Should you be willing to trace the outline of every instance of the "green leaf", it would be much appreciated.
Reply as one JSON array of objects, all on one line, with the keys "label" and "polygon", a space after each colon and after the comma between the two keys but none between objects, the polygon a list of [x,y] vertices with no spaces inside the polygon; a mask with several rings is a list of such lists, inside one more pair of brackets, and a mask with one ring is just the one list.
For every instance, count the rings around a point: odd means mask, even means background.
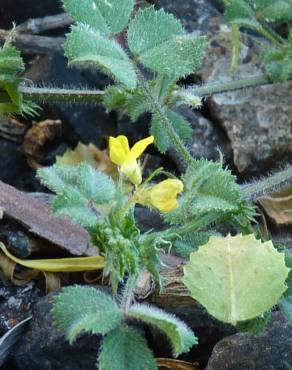
[{"label": "green leaf", "polygon": [[8,43],[5,43],[1,49],[0,47],[0,81],[11,82],[13,82],[17,74],[23,72],[25,68],[22,58],[20,53],[15,47]]},{"label": "green leaf", "polygon": [[186,235],[182,238],[178,238],[173,244],[173,248],[176,254],[177,254],[183,258],[188,259],[189,259],[190,252],[191,253],[197,250],[199,246],[206,244],[211,236],[219,236],[220,234],[215,232],[214,230],[210,230],[208,231],[192,232]]},{"label": "green leaf", "polygon": [[[165,153],[171,144],[171,140],[167,134],[162,128],[159,116],[156,114],[154,114],[151,121],[151,133],[155,139],[155,144],[158,148],[161,153]],[[192,136],[192,130],[189,123],[179,114],[168,109],[165,112],[167,117],[172,124],[174,129],[183,142],[189,140]]]},{"label": "green leaf", "polygon": [[105,35],[109,35],[112,33],[119,33],[126,27],[134,5],[134,0],[63,0],[64,8],[76,21],[90,25],[94,29]]},{"label": "green leaf", "polygon": [[255,0],[255,7],[257,15],[269,22],[279,22],[277,21],[287,22],[292,20],[292,0]]},{"label": "green leaf", "polygon": [[110,201],[113,199],[115,192],[115,186],[113,180],[108,176],[103,173],[96,170],[89,164],[85,162],[81,162],[78,166],[68,165],[64,165],[56,164],[52,166],[39,169],[37,175],[45,186],[59,195],[63,195],[68,187],[71,186],[81,195],[89,201],[93,201],[98,204],[102,204]]},{"label": "green leaf", "polygon": [[133,66],[125,51],[122,48],[115,40],[109,39],[103,36],[86,25],[82,24],[78,24],[72,27],[71,33],[67,37],[66,41],[64,45],[65,54],[68,59],[70,65],[74,65],[82,63],[88,63],[96,66],[111,77],[122,83],[126,86],[131,89],[136,87],[136,74]]},{"label": "green leaf", "polygon": [[128,98],[128,95],[126,91],[121,87],[120,87],[112,85],[107,87],[104,91],[103,100],[103,102],[107,111],[110,112],[110,111],[123,108]]},{"label": "green leaf", "polygon": [[279,303],[279,308],[280,306],[281,311],[290,323],[292,324],[292,296],[289,297],[283,298],[282,298]]},{"label": "green leaf", "polygon": [[259,316],[254,319],[246,321],[240,322],[237,325],[237,329],[242,332],[247,332],[252,334],[253,335],[260,335],[264,330],[269,322],[269,321],[271,317],[271,311],[269,311]]},{"label": "green leaf", "polygon": [[241,204],[240,187],[235,181],[235,176],[233,176],[229,170],[223,169],[221,164],[203,159],[199,160],[194,160],[188,168],[182,179],[184,183],[184,193],[180,200],[180,208],[166,214],[165,218],[172,223],[178,223],[182,224],[190,219],[199,218],[207,213],[215,212],[220,213],[235,212],[239,210]]},{"label": "green leaf", "polygon": [[110,332],[104,339],[101,352],[99,357],[98,366],[99,370],[158,370],[152,354],[148,347],[144,338],[133,329],[126,327],[121,327]]},{"label": "green leaf", "polygon": [[191,254],[189,263],[185,266],[183,282],[189,290],[192,297],[204,306],[210,314],[220,320],[234,325],[238,322],[252,319],[262,314],[273,307],[286,289],[285,281],[290,270],[285,266],[284,255],[275,249],[271,241],[263,243],[253,235],[238,235],[233,237],[229,235],[225,238],[211,237],[206,245],[200,247],[198,251]]},{"label": "green leaf", "polygon": [[59,295],[55,297],[56,302],[52,310],[53,317],[55,326],[65,333],[66,337],[72,345],[77,336],[84,332],[103,335],[116,328],[121,323],[122,317],[122,312],[113,299],[108,295],[92,287],[80,286],[70,286],[63,289]]},{"label": "green leaf", "polygon": [[98,221],[98,212],[95,208],[95,205],[107,203],[113,199],[115,192],[115,186],[113,180],[103,173],[96,170],[86,162],[82,162],[78,166],[64,165],[56,164],[50,167],[39,169],[37,174],[43,184],[57,194],[53,203],[53,209],[58,215],[62,215],[70,217],[75,221],[86,227],[93,226]]},{"label": "green leaf", "polygon": [[182,353],[188,351],[195,344],[197,344],[197,339],[194,335],[192,331],[180,320],[174,316],[153,306],[142,304],[135,304],[130,307],[129,314],[133,318],[141,320],[146,323],[154,326],[164,332],[170,341],[173,347],[174,356],[176,357]]},{"label": "green leaf", "polygon": [[226,7],[226,11],[225,14],[227,19],[229,23],[253,29],[259,31],[263,28],[256,18],[254,11],[248,3],[244,0],[228,0]]},{"label": "green leaf", "polygon": [[285,252],[285,258],[286,266],[291,269],[290,270],[288,277],[286,281],[287,287],[288,287],[284,294],[279,303],[279,306],[282,312],[291,323],[292,323],[292,253],[287,250]]},{"label": "green leaf", "polygon": [[130,49],[141,63],[154,71],[172,77],[179,78],[193,73],[200,63],[203,55],[204,45],[204,38],[185,34],[181,24],[173,15],[165,13],[163,9],[156,11],[153,6],[141,10],[140,8],[135,17],[130,22],[128,32],[128,44]]}]

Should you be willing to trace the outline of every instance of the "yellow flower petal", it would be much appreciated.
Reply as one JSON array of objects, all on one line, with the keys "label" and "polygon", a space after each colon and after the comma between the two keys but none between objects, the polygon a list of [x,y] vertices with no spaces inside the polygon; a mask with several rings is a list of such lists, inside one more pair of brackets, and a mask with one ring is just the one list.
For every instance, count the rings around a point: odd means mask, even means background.
[{"label": "yellow flower petal", "polygon": [[126,161],[130,153],[130,151],[127,137],[122,135],[121,135],[116,138],[111,136],[109,139],[109,146],[110,158],[112,162],[120,166]]},{"label": "yellow flower petal", "polygon": [[130,180],[133,184],[138,185],[142,182],[142,176],[140,167],[135,159],[131,159],[127,161],[123,163],[123,164],[121,167],[121,172],[125,174]]},{"label": "yellow flower petal", "polygon": [[152,136],[150,136],[146,138],[141,140],[134,144],[130,151],[131,156],[136,159],[144,152],[147,147],[148,146],[154,142],[154,137]]},{"label": "yellow flower petal", "polygon": [[151,204],[163,212],[168,212],[178,207],[177,195],[183,191],[183,184],[180,180],[176,179],[168,179],[163,181],[152,187],[149,193],[150,200]]},{"label": "yellow flower petal", "polygon": [[154,140],[153,136],[143,139],[137,142],[130,151],[127,136],[121,135],[117,137],[110,137],[109,142],[110,157],[111,161],[121,167],[121,172],[125,174],[129,178],[131,182],[137,185],[141,183],[142,179],[141,170],[136,160],[144,151]]},{"label": "yellow flower petal", "polygon": [[167,212],[171,211],[179,206],[177,199],[178,194],[183,191],[183,184],[180,180],[176,179],[167,179],[157,184],[152,187],[139,189],[136,193],[136,202],[142,205],[147,206],[152,206],[158,209],[162,212]]}]

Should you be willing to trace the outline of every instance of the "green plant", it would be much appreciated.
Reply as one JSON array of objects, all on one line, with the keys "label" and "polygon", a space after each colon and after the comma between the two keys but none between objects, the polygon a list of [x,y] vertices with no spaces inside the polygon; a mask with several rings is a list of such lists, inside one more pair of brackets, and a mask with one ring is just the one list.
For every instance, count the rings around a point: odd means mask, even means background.
[{"label": "green plant", "polygon": [[[108,278],[114,297],[88,287],[67,287],[57,296],[53,311],[54,321],[72,343],[83,331],[104,336],[99,362],[100,369],[155,369],[156,365],[142,337],[133,329],[128,326],[131,320],[137,319],[157,327],[166,333],[173,345],[175,356],[187,350],[197,341],[190,330],[178,320],[159,310],[143,305],[133,304],[133,293],[136,279],[142,269],[148,269],[158,284],[162,284],[159,271],[160,252],[172,248],[179,254],[192,258],[186,268],[185,284],[190,288],[190,294],[204,304],[210,313],[222,320],[258,332],[272,308],[284,292],[283,300],[287,298],[291,285],[289,277],[285,286],[289,268],[285,267],[283,254],[276,251],[272,244],[255,240],[253,225],[256,214],[251,202],[261,194],[271,192],[292,182],[292,167],[252,184],[240,186],[229,170],[223,167],[223,161],[194,160],[185,145],[192,132],[189,123],[173,109],[184,103],[195,108],[201,104],[200,96],[224,91],[269,83],[276,79],[275,74],[270,73],[235,81],[192,89],[184,89],[179,84],[179,79],[192,73],[198,67],[203,56],[204,38],[187,34],[178,20],[162,10],[156,11],[152,6],[133,13],[134,0],[63,0],[64,6],[76,21],[64,44],[64,49],[70,65],[93,64],[116,82],[102,92],[98,91],[38,88],[20,84],[16,73],[21,71],[19,53],[15,72],[8,71],[13,77],[13,87],[18,95],[17,103],[9,110],[10,95],[4,78],[1,86],[2,112],[24,113],[23,101],[69,101],[103,103],[108,111],[117,109],[135,121],[145,112],[151,112],[151,136],[136,143],[130,150],[126,136],[111,137],[109,142],[111,159],[119,168],[119,178],[117,182],[85,163],[74,166],[56,164],[38,171],[38,175],[44,185],[57,194],[52,207],[57,214],[68,216],[88,229],[94,243],[105,258],[104,277]],[[138,158],[152,141],[163,154],[172,145],[186,163],[186,172],[178,179],[161,169],[157,169],[144,181]],[[279,47],[285,55],[280,79],[291,79],[291,72],[285,58],[290,56],[288,41],[283,44],[273,31],[264,31],[252,22],[241,23],[252,16],[249,3],[238,0],[227,2],[227,16],[233,25],[251,25]],[[159,209],[168,227],[163,230],[141,233],[135,221],[135,204]],[[245,236],[237,236],[241,243],[230,243],[230,237],[223,237],[216,228],[224,223]],[[278,278],[273,286],[269,273],[260,276],[256,290],[250,283],[255,271],[267,268]],[[233,278],[239,266],[251,266],[241,272],[244,283],[240,288]],[[4,56],[5,65],[9,65],[6,48],[16,55],[16,51],[8,42],[1,51]],[[222,278],[225,283],[221,292],[201,287],[211,287]],[[247,308],[238,297],[242,292],[251,299]],[[144,77],[141,66],[152,72],[149,81]],[[223,310],[219,307],[232,296],[234,300]],[[166,176],[166,180],[153,184],[156,175]],[[218,271],[218,261],[227,263],[226,268]],[[137,356],[141,360],[137,366]],[[256,252],[264,258],[259,259]],[[253,297],[259,298],[255,303]]]},{"label": "green plant", "polygon": [[291,0],[281,0],[277,1],[269,0],[225,0],[226,6],[226,16],[232,27],[233,54],[232,69],[235,70],[239,53],[240,41],[239,28],[245,28],[255,31],[269,41],[273,47],[263,47],[261,55],[261,59],[265,66],[268,76],[275,81],[284,81],[290,78],[292,71],[292,36],[290,31],[288,39],[283,38],[274,30],[273,26],[278,24],[291,22],[292,18],[292,4]]}]

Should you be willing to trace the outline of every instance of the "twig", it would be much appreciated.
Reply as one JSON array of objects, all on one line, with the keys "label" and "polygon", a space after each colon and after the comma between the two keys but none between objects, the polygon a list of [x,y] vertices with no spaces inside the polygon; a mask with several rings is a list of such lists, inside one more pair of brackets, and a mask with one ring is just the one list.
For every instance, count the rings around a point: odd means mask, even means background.
[{"label": "twig", "polygon": [[65,13],[55,15],[38,18],[32,18],[21,24],[17,26],[15,30],[18,34],[23,33],[36,35],[46,31],[67,27],[73,23],[73,19],[69,14]]},{"label": "twig", "polygon": [[[21,51],[25,53],[42,54],[51,53],[52,51],[61,50],[61,46],[64,42],[66,38],[60,37],[51,37],[34,35],[26,34],[20,34],[16,32],[12,39],[13,44]],[[0,43],[4,42],[11,31],[5,31],[7,30],[0,29]]]}]

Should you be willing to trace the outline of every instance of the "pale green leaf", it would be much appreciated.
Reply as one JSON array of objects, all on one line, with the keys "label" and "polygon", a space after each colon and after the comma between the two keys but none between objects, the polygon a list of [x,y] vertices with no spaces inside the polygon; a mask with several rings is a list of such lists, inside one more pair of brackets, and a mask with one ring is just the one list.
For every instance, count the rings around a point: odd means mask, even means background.
[{"label": "pale green leaf", "polygon": [[113,33],[119,33],[126,27],[134,5],[134,0],[63,0],[64,8],[76,21],[90,25],[94,29],[106,35]]},{"label": "pale green leaf", "polygon": [[153,7],[149,7],[138,11],[135,17],[131,21],[129,25],[128,36],[128,44],[130,49],[141,63],[154,71],[171,77],[178,78],[191,74],[199,65],[203,56],[204,44],[204,38],[185,34],[180,22],[171,15],[166,13],[162,10],[156,11]]},{"label": "pale green leaf", "polygon": [[249,28],[259,31],[263,28],[257,20],[253,8],[244,0],[228,0],[225,14],[228,21],[232,24]]},{"label": "pale green leaf", "polygon": [[72,27],[71,33],[67,37],[66,41],[64,45],[65,54],[68,59],[70,65],[86,63],[96,66],[111,77],[122,83],[126,86],[131,89],[136,87],[136,74],[133,66],[129,58],[126,53],[118,43],[114,40],[106,38],[86,25],[82,24],[77,25]]},{"label": "pale green leaf", "polygon": [[252,234],[244,236],[240,235],[223,237],[211,237],[208,243],[200,247],[198,251],[191,254],[190,261],[185,265],[183,282],[189,290],[191,296],[205,307],[211,315],[224,322],[230,323],[235,325],[237,322],[249,320],[259,316],[276,305],[280,297],[286,289],[285,281],[290,270],[285,265],[284,255],[275,249],[271,241],[263,243]]},{"label": "pale green leaf", "polygon": [[188,352],[191,347],[197,343],[197,339],[191,330],[183,322],[173,315],[152,306],[143,304],[135,304],[130,307],[129,314],[132,318],[138,319],[159,329],[165,333],[173,347],[174,356],[176,357],[184,352]]},{"label": "pale green leaf", "polygon": [[107,203],[113,199],[115,192],[115,186],[112,178],[99,171],[95,170],[92,166],[85,162],[81,162],[80,164],[75,166],[71,165],[64,165],[56,164],[50,167],[43,168],[39,169],[37,174],[43,184],[58,195],[54,199],[52,208],[56,214],[66,216],[86,227],[95,225],[98,219],[99,215],[95,205]]},{"label": "pale green leaf", "polygon": [[[108,176],[103,173],[96,170],[86,162],[83,162],[76,166],[69,165],[56,164],[52,166],[39,169],[37,174],[43,184],[58,195],[67,195],[70,191],[65,192],[70,186],[84,198],[88,201],[93,201],[99,204],[105,203],[113,199],[115,192],[115,186],[113,180]],[[73,192],[72,197],[77,196],[79,195],[74,193]]]},{"label": "pale green leaf", "polygon": [[153,356],[147,345],[145,339],[133,329],[126,327],[120,327],[110,332],[104,339],[101,352],[99,357],[98,366],[99,370],[158,370],[158,369]]},{"label": "pale green leaf", "polygon": [[56,302],[52,310],[54,323],[57,328],[64,332],[70,343],[74,342],[77,336],[85,332],[95,334],[105,334],[116,328],[120,323],[122,319],[122,312],[114,300],[108,295],[92,287],[80,286],[70,286],[63,289],[61,293],[55,297]]}]

